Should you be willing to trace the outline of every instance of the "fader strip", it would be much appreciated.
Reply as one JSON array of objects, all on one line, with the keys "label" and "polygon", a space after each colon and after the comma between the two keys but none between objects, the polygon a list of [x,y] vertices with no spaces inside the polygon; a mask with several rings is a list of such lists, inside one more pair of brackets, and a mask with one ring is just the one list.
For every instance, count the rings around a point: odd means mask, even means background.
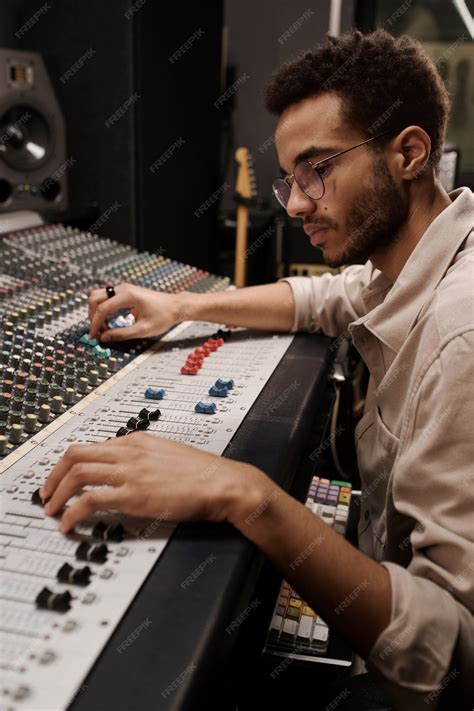
[{"label": "fader strip", "polygon": [[[2,673],[0,711],[33,711],[66,708],[165,547],[174,528],[165,511],[153,521],[99,512],[66,537],[57,532],[57,521],[45,517],[36,491],[71,442],[93,442],[116,436],[122,430],[133,431],[142,420],[148,432],[186,443],[221,455],[291,343],[293,336],[264,336],[241,330],[222,329],[227,338],[205,356],[196,375],[180,372],[189,355],[205,345],[218,327],[211,324],[183,324],[159,343],[134,359],[4,460],[0,480],[2,522],[0,526],[0,640]],[[215,414],[197,413],[196,403],[215,404]],[[227,394],[214,397],[208,393],[217,383]],[[158,401],[145,395],[149,389],[162,394]],[[159,410],[157,419],[149,416]]]}]

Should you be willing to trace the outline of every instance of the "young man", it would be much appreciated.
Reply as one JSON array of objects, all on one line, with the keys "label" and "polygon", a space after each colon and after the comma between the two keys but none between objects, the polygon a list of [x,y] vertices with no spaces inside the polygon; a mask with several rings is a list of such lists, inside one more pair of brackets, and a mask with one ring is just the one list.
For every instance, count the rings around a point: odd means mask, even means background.
[{"label": "young man", "polygon": [[[280,331],[320,330],[333,337],[348,331],[371,373],[364,415],[356,430],[359,465],[363,485],[359,549],[355,549],[293,498],[277,488],[263,472],[247,464],[219,458],[183,445],[142,433],[90,446],[73,445],[49,476],[41,495],[52,498],[46,511],[54,516],[81,487],[114,481],[112,486],[83,493],[62,515],[61,530],[66,532],[96,509],[110,508],[152,517],[167,509],[176,520],[229,521],[264,551],[296,589],[351,646],[385,684],[396,708],[413,709],[454,701],[459,709],[473,699],[474,639],[474,560],[472,442],[474,364],[473,235],[474,198],[467,187],[447,195],[436,177],[449,109],[449,97],[436,69],[416,42],[380,31],[364,36],[357,32],[328,40],[325,45],[282,67],[273,78],[267,93],[267,107],[277,115],[276,146],[284,179],[275,180],[274,192],[292,217],[300,218],[312,244],[321,248],[328,265],[352,265],[336,276],[290,278],[274,284],[209,295],[155,293],[123,283],[110,300],[103,290],[95,290],[90,297],[91,337],[100,332],[109,312],[132,305],[138,317],[134,327],[102,333],[102,341],[159,334],[180,320],[195,319]],[[304,550],[312,551],[301,566],[290,565]],[[244,521],[255,510],[261,512],[250,527]],[[352,600],[341,615],[335,611],[345,599]]]}]

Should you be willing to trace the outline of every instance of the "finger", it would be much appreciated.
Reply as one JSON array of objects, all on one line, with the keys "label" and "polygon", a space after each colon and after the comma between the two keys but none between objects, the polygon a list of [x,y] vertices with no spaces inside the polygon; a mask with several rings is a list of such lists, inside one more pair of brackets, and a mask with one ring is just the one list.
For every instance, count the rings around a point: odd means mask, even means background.
[{"label": "finger", "polygon": [[73,465],[60,482],[48,504],[44,508],[45,513],[50,516],[53,516],[61,510],[68,500],[78,493],[85,486],[118,486],[123,480],[123,467],[119,464],[104,464],[79,462]]},{"label": "finger", "polygon": [[104,301],[108,298],[106,293],[105,288],[96,288],[91,290],[89,294],[88,305],[88,316],[90,321],[92,319],[96,309],[99,304]]},{"label": "finger", "polygon": [[76,444],[69,447],[64,455],[53,468],[44,484],[40,489],[40,495],[43,500],[52,496],[57,487],[70,468],[76,463],[83,462],[117,463],[122,455],[117,450],[118,447],[121,451],[123,445],[121,441],[122,437],[108,441],[96,444]]},{"label": "finger", "polygon": [[100,333],[100,338],[101,342],[114,341],[122,341],[134,339],[146,336],[146,330],[144,321],[138,321],[133,326],[113,329],[106,329]]},{"label": "finger", "polygon": [[89,518],[95,511],[107,509],[122,510],[126,507],[127,502],[127,498],[124,491],[120,488],[113,488],[109,489],[101,489],[85,492],[63,513],[59,529],[63,533],[67,533],[77,524],[85,519]]},{"label": "finger", "polygon": [[133,298],[129,288],[125,288],[125,289],[118,291],[114,297],[106,299],[98,304],[91,320],[89,330],[89,337],[94,338],[104,324],[108,316],[122,308],[131,308],[133,305]]}]

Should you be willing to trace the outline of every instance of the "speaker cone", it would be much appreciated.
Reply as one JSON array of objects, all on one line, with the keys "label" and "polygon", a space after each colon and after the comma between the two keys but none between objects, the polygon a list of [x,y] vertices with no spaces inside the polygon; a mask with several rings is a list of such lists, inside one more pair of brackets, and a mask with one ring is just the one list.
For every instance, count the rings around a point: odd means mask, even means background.
[{"label": "speaker cone", "polygon": [[0,158],[12,169],[23,172],[30,172],[40,167],[48,159],[51,148],[51,131],[48,123],[44,116],[35,108],[25,105],[19,105],[9,108],[0,118]]}]

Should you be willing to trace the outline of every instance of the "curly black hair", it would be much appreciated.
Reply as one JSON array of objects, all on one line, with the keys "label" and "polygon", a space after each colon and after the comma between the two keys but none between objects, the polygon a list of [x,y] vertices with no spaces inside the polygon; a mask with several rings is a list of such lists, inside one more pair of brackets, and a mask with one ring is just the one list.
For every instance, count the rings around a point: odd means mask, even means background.
[{"label": "curly black hair", "polygon": [[[272,113],[278,116],[288,107],[306,98],[332,91],[340,96],[346,120],[367,135],[388,131],[397,132],[410,125],[421,126],[431,138],[431,162],[436,171],[441,157],[450,105],[449,95],[439,72],[419,42],[408,36],[395,37],[381,28],[369,34],[354,30],[337,37],[328,36],[322,46],[304,53],[294,60],[283,65],[274,73],[266,91],[265,106]],[[377,150],[376,142],[371,142],[370,146]]]}]

